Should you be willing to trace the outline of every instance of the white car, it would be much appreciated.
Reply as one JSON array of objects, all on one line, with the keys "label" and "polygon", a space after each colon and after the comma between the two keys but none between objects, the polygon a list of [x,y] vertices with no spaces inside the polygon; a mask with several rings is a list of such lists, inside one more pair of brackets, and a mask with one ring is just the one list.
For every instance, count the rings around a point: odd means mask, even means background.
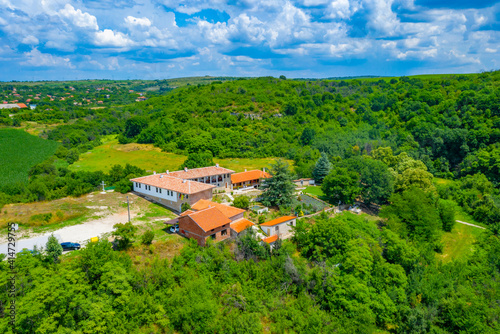
[{"label": "white car", "polygon": [[170,227],[170,229],[169,229],[171,233],[175,233],[179,232],[179,226],[177,225]]}]

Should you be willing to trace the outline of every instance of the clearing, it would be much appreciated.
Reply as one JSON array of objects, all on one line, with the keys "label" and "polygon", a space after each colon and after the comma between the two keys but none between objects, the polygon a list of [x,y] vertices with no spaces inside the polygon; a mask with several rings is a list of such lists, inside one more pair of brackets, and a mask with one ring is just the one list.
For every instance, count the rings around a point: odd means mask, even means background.
[{"label": "clearing", "polygon": [[[90,151],[81,155],[79,160],[69,167],[70,170],[79,171],[109,171],[112,166],[116,164],[124,165],[128,163],[141,168],[149,172],[157,171],[178,170],[187,157],[183,155],[165,152],[151,144],[139,144],[135,143],[125,144],[119,144],[115,135],[103,137],[103,144],[94,148]],[[270,164],[274,162],[277,158],[238,158],[216,159],[215,157],[214,162],[226,168],[234,170],[236,172],[241,172],[245,170],[268,168]]]},{"label": "clearing", "polygon": [[[33,249],[33,245],[44,246],[50,234],[54,233],[61,243],[69,241],[84,244],[91,238],[96,237],[107,238],[114,229],[114,224],[127,222],[128,216],[126,197],[129,196],[131,220],[133,224],[138,226],[137,240],[147,230],[152,229],[155,233],[155,241],[178,244],[180,236],[170,233],[163,221],[176,217],[171,211],[161,206],[151,203],[140,197],[130,193],[126,195],[112,192],[104,194],[97,192],[78,198],[66,198],[50,202],[23,204],[12,204],[4,207],[5,212],[1,216],[0,225],[5,226],[9,221],[20,222],[20,228],[17,233],[17,250],[19,251],[24,248]],[[78,217],[54,222],[50,221],[43,225],[34,224],[29,218],[33,212],[39,215],[61,210],[65,205],[70,211],[69,215],[78,215]],[[0,253],[6,250],[7,235],[3,232],[0,238]]]}]

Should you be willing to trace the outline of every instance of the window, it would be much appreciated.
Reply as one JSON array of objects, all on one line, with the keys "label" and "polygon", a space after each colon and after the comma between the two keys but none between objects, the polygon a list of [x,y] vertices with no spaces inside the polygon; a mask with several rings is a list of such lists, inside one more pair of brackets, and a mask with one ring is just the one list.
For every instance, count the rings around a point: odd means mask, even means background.
[{"label": "window", "polygon": [[221,236],[227,235],[227,228],[226,230],[222,230],[221,232]]},{"label": "window", "polygon": [[276,226],[275,229],[275,231],[279,231],[279,226]]},{"label": "window", "polygon": [[158,187],[155,187],[156,193],[158,193]]},{"label": "window", "polygon": [[214,240],[216,239],[216,234],[212,234],[210,237]]},{"label": "window", "polygon": [[160,187],[159,191],[160,195],[162,193],[162,189]]},{"label": "window", "polygon": [[186,194],[185,198],[188,199],[188,195]]}]

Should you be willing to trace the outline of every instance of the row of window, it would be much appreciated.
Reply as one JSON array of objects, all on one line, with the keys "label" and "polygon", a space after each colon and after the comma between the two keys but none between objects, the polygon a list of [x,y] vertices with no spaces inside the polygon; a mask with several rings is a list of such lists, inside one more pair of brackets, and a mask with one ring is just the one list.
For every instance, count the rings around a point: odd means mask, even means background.
[{"label": "row of window", "polygon": [[[174,192],[166,189],[168,197],[169,196],[174,196]],[[143,185],[140,183],[135,182],[135,184],[136,188],[141,189]],[[155,187],[156,193],[162,193],[162,188]],[[145,189],[151,191],[151,186],[147,185],[144,185]],[[181,196],[179,193],[179,197]],[[187,194],[186,197],[187,199]]]}]

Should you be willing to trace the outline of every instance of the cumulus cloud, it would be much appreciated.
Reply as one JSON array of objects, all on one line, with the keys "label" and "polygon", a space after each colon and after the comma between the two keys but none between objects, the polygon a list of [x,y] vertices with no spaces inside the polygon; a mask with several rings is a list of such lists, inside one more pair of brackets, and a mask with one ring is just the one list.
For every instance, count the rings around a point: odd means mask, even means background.
[{"label": "cumulus cloud", "polygon": [[24,53],[26,60],[20,64],[22,65],[38,67],[60,67],[74,69],[75,67],[71,62],[69,58],[56,56],[40,52],[39,50],[35,48],[29,52]]},{"label": "cumulus cloud", "polygon": [[22,43],[31,45],[35,45],[39,44],[39,39],[34,36],[30,35],[23,38]]},{"label": "cumulus cloud", "polygon": [[151,22],[148,18],[145,17],[141,18],[137,18],[132,16],[128,16],[124,19],[127,24],[133,26],[150,27],[152,23]]},{"label": "cumulus cloud", "polygon": [[99,31],[95,33],[94,43],[99,46],[122,47],[126,47],[130,46],[134,44],[132,40],[130,40],[128,36],[120,32],[116,32],[110,29],[104,29],[103,31]]},{"label": "cumulus cloud", "polygon": [[71,4],[66,4],[64,8],[59,11],[59,14],[63,17],[69,20],[76,26],[83,28],[95,30],[99,30],[96,17],[86,12],[83,12],[79,9],[75,9]]}]

